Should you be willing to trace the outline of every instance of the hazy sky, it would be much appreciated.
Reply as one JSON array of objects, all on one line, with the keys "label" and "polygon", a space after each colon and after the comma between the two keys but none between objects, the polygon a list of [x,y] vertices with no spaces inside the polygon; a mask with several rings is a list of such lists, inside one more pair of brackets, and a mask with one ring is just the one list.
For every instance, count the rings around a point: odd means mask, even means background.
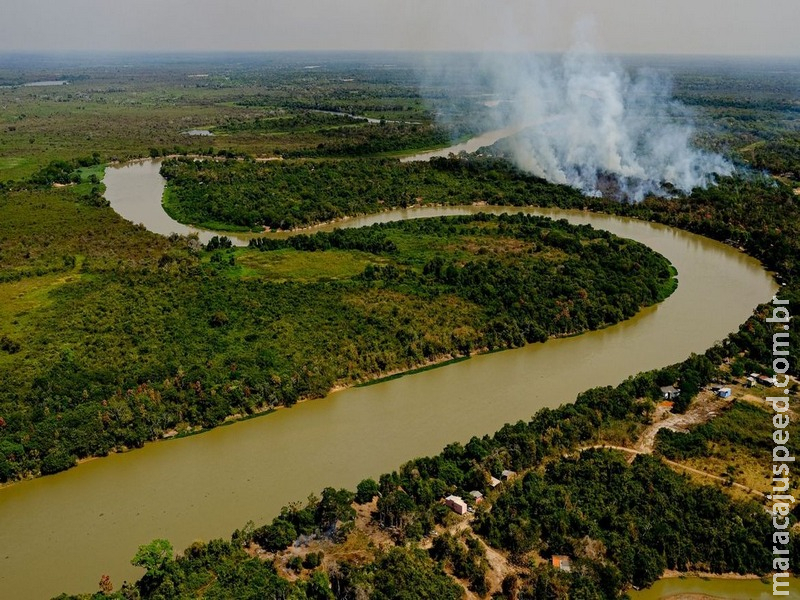
[{"label": "hazy sky", "polygon": [[625,53],[773,55],[800,57],[800,0],[278,0],[0,0],[0,51],[99,50],[147,51],[238,50],[242,51],[319,49],[354,50],[567,50],[576,30],[593,30],[594,45],[601,51]]}]

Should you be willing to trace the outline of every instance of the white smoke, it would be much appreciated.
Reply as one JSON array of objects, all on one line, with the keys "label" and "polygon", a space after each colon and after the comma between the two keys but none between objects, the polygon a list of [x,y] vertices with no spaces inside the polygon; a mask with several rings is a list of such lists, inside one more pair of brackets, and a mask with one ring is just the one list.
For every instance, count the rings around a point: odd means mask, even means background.
[{"label": "white smoke", "polygon": [[497,94],[510,100],[514,121],[528,125],[523,131],[506,142],[512,157],[519,167],[553,182],[571,185],[590,195],[601,194],[601,180],[613,179],[622,194],[633,200],[640,200],[647,194],[666,194],[665,183],[685,192],[713,183],[714,174],[726,175],[732,173],[733,166],[720,156],[701,151],[692,146],[693,127],[688,110],[672,99],[669,81],[653,72],[642,71],[630,75],[618,61],[601,56],[582,47],[557,58],[528,57],[516,60],[513,68],[494,71],[493,86]]},{"label": "white smoke", "polygon": [[497,147],[522,169],[553,182],[573,186],[590,195],[601,195],[605,190],[637,202],[649,194],[668,195],[671,188],[689,193],[694,187],[705,187],[714,182],[714,175],[730,175],[734,166],[721,156],[699,150],[692,145],[693,127],[690,111],[672,98],[670,79],[654,71],[628,72],[619,61],[597,54],[584,43],[562,56],[520,55],[485,56],[474,72],[483,86],[487,83],[497,105],[498,127],[514,123],[522,126],[520,133],[503,141]]}]

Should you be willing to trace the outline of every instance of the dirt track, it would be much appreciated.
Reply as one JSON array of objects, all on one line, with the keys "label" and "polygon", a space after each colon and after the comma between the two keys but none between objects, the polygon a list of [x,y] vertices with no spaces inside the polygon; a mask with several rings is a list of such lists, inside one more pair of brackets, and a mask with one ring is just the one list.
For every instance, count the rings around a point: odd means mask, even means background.
[{"label": "dirt track", "polygon": [[718,397],[712,392],[703,389],[684,414],[672,414],[666,407],[659,405],[654,416],[654,423],[646,429],[636,444],[635,449],[644,453],[649,453],[653,451],[657,433],[662,429],[667,429],[677,432],[686,432],[693,427],[709,421],[732,404],[733,397],[723,399]]}]

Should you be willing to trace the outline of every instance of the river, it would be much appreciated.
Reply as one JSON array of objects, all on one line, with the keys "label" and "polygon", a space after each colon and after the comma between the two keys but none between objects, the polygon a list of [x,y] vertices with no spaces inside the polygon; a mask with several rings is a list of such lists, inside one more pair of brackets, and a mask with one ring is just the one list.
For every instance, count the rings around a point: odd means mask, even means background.
[{"label": "river", "polygon": [[[686,600],[704,598],[721,598],[727,600],[768,600],[774,598],[771,577],[767,584],[757,579],[725,579],[689,577],[685,578],[667,578],[660,580],[648,589],[637,592],[628,592],[632,600],[660,600],[668,598],[678,600]],[[790,585],[790,595],[782,598],[792,598],[796,600],[800,597],[800,581],[792,577]]]},{"label": "river", "polygon": [[[523,209],[528,212],[589,224],[644,243],[667,257],[679,271],[679,287],[669,299],[612,328],[475,358],[440,368],[370,386],[346,390],[263,417],[223,427],[196,436],[149,444],[139,450],[87,462],[67,472],[20,483],[0,490],[0,596],[22,600],[47,597],[60,592],[94,591],[102,574],[109,574],[116,587],[142,573],[128,563],[139,545],[158,537],[169,538],[179,551],[195,540],[224,536],[251,519],[260,525],[275,516],[283,505],[329,486],[353,488],[360,479],[394,469],[412,457],[439,452],[446,443],[493,432],[507,422],[530,418],[538,409],[574,401],[576,394],[593,386],[616,384],[634,373],[676,362],[723,339],[776,291],[776,284],[758,262],[725,245],[685,232],[640,221],[572,211]],[[161,233],[169,233],[172,226],[160,206],[162,185],[156,162],[144,161],[107,171],[105,181],[111,205],[124,216],[129,208],[139,211],[133,220]],[[477,207],[398,210],[339,223],[357,225],[403,218],[473,212]],[[507,208],[482,207],[497,213]]]},{"label": "river", "polygon": [[490,146],[502,139],[518,133],[523,130],[527,126],[515,125],[506,128],[487,132],[474,137],[462,143],[447,148],[425,152],[401,158],[401,162],[420,161],[429,160],[435,157],[446,157],[452,154],[458,154],[462,152],[472,153],[483,147]]}]

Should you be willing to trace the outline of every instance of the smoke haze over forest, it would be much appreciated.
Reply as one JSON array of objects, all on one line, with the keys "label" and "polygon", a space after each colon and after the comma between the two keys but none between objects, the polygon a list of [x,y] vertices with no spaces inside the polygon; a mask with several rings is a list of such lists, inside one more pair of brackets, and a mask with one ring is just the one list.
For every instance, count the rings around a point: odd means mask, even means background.
[{"label": "smoke haze over forest", "polygon": [[571,185],[592,196],[601,193],[603,184],[611,181],[623,197],[640,201],[646,194],[666,194],[665,182],[686,193],[696,186],[704,187],[712,182],[715,174],[730,175],[733,167],[725,158],[692,147],[693,125],[690,111],[672,98],[670,81],[662,74],[646,70],[628,71],[616,60],[599,55],[584,46],[558,57],[530,56],[490,60],[484,63],[495,97],[508,101],[506,117],[526,128],[505,141],[503,146],[520,168],[553,182]]}]

